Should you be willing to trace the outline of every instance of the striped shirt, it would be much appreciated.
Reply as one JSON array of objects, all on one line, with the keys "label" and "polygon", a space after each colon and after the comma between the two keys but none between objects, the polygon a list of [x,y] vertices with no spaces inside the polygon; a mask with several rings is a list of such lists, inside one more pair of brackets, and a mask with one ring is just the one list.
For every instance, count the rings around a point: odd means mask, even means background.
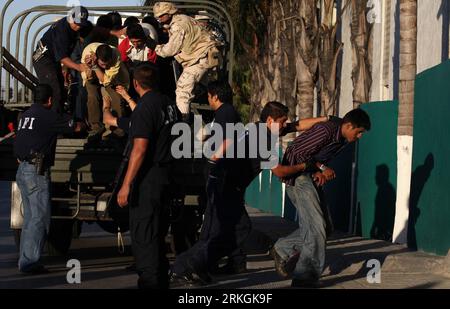
[{"label": "striped shirt", "polygon": [[[283,158],[282,164],[291,166],[311,161],[318,162],[325,164],[329,162],[334,157],[348,144],[344,137],[341,134],[341,127],[340,123],[333,121],[329,121],[316,124],[310,129],[306,131],[295,139],[287,148]],[[288,185],[295,185],[295,178],[299,175],[295,175],[291,177],[281,179]]]}]

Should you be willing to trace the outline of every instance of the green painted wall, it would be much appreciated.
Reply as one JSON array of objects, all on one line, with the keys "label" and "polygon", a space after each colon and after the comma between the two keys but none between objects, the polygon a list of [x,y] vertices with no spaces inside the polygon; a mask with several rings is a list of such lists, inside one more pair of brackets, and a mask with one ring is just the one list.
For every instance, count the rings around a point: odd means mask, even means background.
[{"label": "green painted wall", "polygon": [[[270,172],[270,170],[264,170],[252,183],[246,190],[246,203],[250,206],[261,210],[265,212],[270,213],[281,216],[283,204],[282,203],[282,184],[277,177]],[[260,184],[260,178],[261,180],[261,187]]]},{"label": "green painted wall", "polygon": [[410,246],[424,251],[443,255],[447,254],[450,246],[450,131],[450,60],[440,65],[422,73],[416,78],[415,91],[413,162],[411,185],[410,210],[410,218],[408,228],[408,241]]},{"label": "green painted wall", "polygon": [[369,114],[371,119],[372,127],[370,131],[366,133],[358,143],[357,152],[356,189],[357,194],[356,198],[357,204],[357,224],[363,237],[390,240],[392,236],[395,214],[397,171],[397,136],[398,102],[394,101],[389,101],[385,102],[378,102],[363,104],[361,108]]}]

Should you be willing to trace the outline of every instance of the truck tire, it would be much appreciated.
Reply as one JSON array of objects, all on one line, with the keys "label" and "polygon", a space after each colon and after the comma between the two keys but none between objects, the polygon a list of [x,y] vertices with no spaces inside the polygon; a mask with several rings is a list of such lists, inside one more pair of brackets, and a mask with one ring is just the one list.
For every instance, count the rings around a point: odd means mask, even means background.
[{"label": "truck tire", "polygon": [[49,256],[64,256],[67,254],[71,244],[72,239],[73,227],[75,220],[71,220],[63,219],[65,220],[55,219],[51,221],[49,233],[47,241],[47,248]]}]

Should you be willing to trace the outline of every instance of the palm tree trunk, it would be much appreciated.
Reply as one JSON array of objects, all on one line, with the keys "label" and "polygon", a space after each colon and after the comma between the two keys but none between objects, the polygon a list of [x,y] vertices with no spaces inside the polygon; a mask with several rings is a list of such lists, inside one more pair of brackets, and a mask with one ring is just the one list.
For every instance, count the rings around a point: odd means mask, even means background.
[{"label": "palm tree trunk", "polygon": [[366,14],[367,4],[367,0],[351,0],[352,15],[351,26],[351,40],[353,53],[352,57],[353,61],[352,79],[353,83],[353,102],[354,108],[359,107],[362,103],[370,102],[370,91],[372,83],[370,54],[372,26],[367,21]]},{"label": "palm tree trunk", "polygon": [[398,134],[400,136],[405,135],[412,136],[413,126],[414,96],[414,85],[417,68],[417,0],[400,0],[400,75],[399,98],[399,111]]},{"label": "palm tree trunk", "polygon": [[417,0],[400,0],[400,70],[399,93],[399,110],[398,125],[397,148],[398,165],[397,170],[397,191],[396,212],[393,236],[393,241],[400,243],[407,243],[407,238],[409,211],[409,202],[412,166],[413,128],[414,92],[414,84],[417,68]]},{"label": "palm tree trunk", "polygon": [[295,58],[297,88],[296,86],[297,107],[296,116],[303,118],[312,117],[314,104],[314,92],[317,76],[319,57],[319,37],[317,4],[316,0],[298,0],[298,18],[293,29],[297,35],[293,36],[295,40],[294,49],[296,53]]}]

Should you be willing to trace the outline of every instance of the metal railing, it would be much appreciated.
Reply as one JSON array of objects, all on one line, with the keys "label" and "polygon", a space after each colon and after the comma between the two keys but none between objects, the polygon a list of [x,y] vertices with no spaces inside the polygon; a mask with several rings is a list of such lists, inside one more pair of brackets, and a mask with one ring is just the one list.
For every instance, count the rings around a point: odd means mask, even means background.
[{"label": "metal railing", "polygon": [[[49,15],[65,16],[71,8],[66,6],[44,5],[36,6],[21,12],[12,18],[7,28],[6,39],[4,44],[5,16],[8,9],[15,0],[8,0],[0,13],[0,40],[1,46],[5,46],[7,51],[11,52],[11,41],[12,31],[16,23],[18,22],[15,40],[15,58],[19,61],[20,50],[22,47],[22,59],[21,63],[31,72],[33,71],[32,60],[32,56],[39,34],[53,22],[46,23],[37,29],[33,36],[30,47],[28,47],[30,33],[33,24],[42,17]],[[234,61],[233,57],[234,43],[234,30],[232,21],[230,16],[224,8],[219,4],[211,1],[197,0],[192,0],[188,1],[173,1],[180,9],[191,10],[206,10],[211,17],[222,26],[228,43],[227,64],[228,79],[230,83],[232,82]],[[25,102],[26,94],[25,96],[26,89],[23,87],[23,96],[19,97],[19,82],[16,78],[14,81],[12,99],[10,95],[11,79],[11,75],[7,70],[5,76],[4,98],[5,104],[10,107],[21,107],[29,105],[31,102]],[[123,17],[127,17],[127,13],[132,13],[149,14],[153,12],[152,6],[125,6],[119,7],[99,6],[97,7],[86,7],[90,12],[90,16],[98,16],[99,14],[94,12],[105,12],[116,11],[120,12]],[[4,55],[1,47],[0,50],[0,81],[2,81]],[[23,44],[21,45],[21,38],[22,28],[25,23],[27,25],[25,29]],[[34,13],[38,13],[27,23],[26,22],[27,17]],[[29,90],[29,97],[31,97],[31,90]]]}]

